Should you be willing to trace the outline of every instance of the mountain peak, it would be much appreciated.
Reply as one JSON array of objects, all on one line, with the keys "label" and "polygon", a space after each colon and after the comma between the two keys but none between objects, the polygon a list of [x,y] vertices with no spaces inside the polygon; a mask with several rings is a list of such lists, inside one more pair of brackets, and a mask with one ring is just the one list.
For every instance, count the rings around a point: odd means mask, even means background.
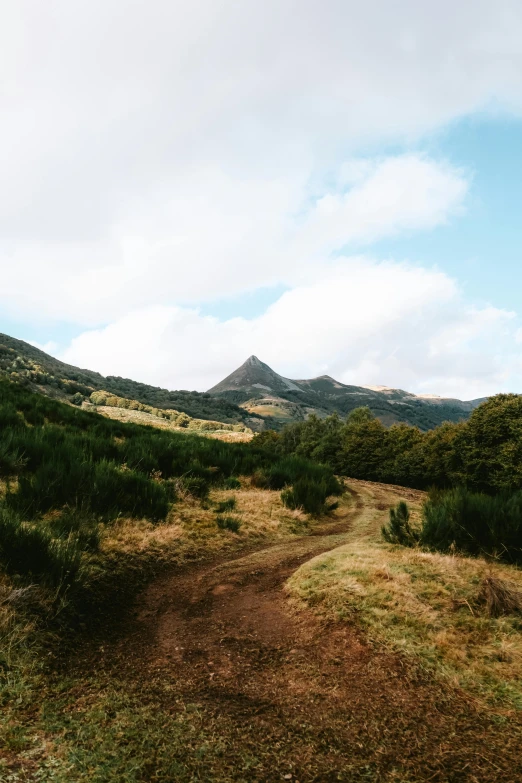
[{"label": "mountain peak", "polygon": [[251,355],[243,364],[242,366],[266,367],[268,367],[269,366],[260,361],[258,357],[254,355]]},{"label": "mountain peak", "polygon": [[291,390],[296,391],[302,391],[294,382],[281,376],[256,356],[252,354],[241,366],[215,386],[209,389],[209,393],[218,393],[226,391],[251,391],[259,394],[274,393]]}]

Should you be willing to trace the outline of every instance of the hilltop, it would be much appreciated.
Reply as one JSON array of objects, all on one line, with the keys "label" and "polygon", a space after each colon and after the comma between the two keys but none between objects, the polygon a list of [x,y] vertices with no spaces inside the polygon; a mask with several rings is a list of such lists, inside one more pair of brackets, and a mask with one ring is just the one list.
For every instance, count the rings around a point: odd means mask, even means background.
[{"label": "hilltop", "polygon": [[400,422],[415,425],[424,430],[430,429],[445,421],[457,422],[467,419],[471,413],[483,400],[464,401],[427,395],[417,395],[397,388],[346,385],[327,375],[305,380],[293,380],[280,375],[255,356],[250,356],[241,366],[207,392],[214,397],[227,400],[241,406],[251,414],[270,416],[281,424],[306,419],[312,412],[322,418],[335,412],[345,416],[356,407],[367,406],[386,426]]},{"label": "hilltop", "polygon": [[117,376],[104,376],[96,372],[66,364],[28,343],[0,333],[0,374],[25,385],[33,391],[64,401],[81,401],[89,398],[93,392],[102,391],[158,409],[173,409],[194,418],[222,422],[228,424],[242,424],[257,430],[265,426],[262,417],[254,413],[250,413],[233,402],[195,391],[172,391]]}]

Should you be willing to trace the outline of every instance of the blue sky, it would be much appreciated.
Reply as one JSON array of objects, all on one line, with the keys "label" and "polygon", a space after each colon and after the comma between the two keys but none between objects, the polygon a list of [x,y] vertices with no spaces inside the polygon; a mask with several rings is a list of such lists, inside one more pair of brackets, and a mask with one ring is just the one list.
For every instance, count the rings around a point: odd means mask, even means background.
[{"label": "blue sky", "polygon": [[[522,232],[521,228],[522,180],[522,120],[505,114],[489,115],[482,112],[450,124],[447,128],[419,140],[409,148],[449,161],[466,172],[470,179],[470,190],[461,213],[450,219],[447,224],[422,233],[398,238],[388,238],[372,245],[372,251],[382,257],[414,261],[428,267],[437,266],[458,279],[464,291],[478,303],[491,303],[515,312],[520,308],[522,285]],[[223,320],[236,317],[255,317],[262,314],[270,304],[278,300],[287,287],[277,284],[202,304],[201,312]],[[67,321],[39,321],[36,312],[29,322],[26,317],[17,319],[10,317],[0,312],[0,330],[27,340],[38,340],[42,343],[52,342],[63,348],[83,329]],[[406,146],[365,150],[366,154],[399,154],[406,151]]]},{"label": "blue sky", "polygon": [[[454,122],[444,129],[420,139],[408,147],[381,148],[365,150],[366,154],[399,154],[411,149],[450,161],[454,166],[464,169],[470,179],[470,190],[461,213],[451,218],[448,223],[428,231],[398,238],[388,238],[372,245],[372,252],[382,257],[414,261],[428,267],[437,266],[459,280],[464,291],[477,303],[492,303],[509,310],[519,311],[521,303],[522,277],[522,120],[502,113],[480,113]],[[222,318],[262,314],[268,304],[277,300],[284,289],[281,285],[251,293],[210,303],[203,308],[203,312]]]},{"label": "blue sky", "polygon": [[451,275],[457,277],[466,293],[477,301],[491,302],[508,309],[517,310],[520,306],[520,292],[522,288],[522,239],[520,206],[522,202],[522,121],[503,115],[490,117],[479,114],[451,124],[448,128],[423,141],[421,147],[435,157],[446,158],[469,173],[471,183],[463,214],[454,217],[446,226],[440,227],[427,234],[381,243],[375,247],[378,252],[400,258],[413,258],[426,265],[437,264]]},{"label": "blue sky", "polygon": [[9,185],[0,194],[0,331],[35,342],[68,362],[175,388],[208,388],[253,352],[288,376],[309,377],[326,372],[348,383],[381,384],[467,398],[522,388],[521,237],[518,206],[522,203],[522,6],[509,0],[418,3],[401,0],[392,8],[382,0],[315,3],[305,0],[297,10],[292,0],[234,3],[202,1],[198,10],[180,1],[152,0],[147,18],[120,0],[96,1],[76,9],[59,0],[52,13],[33,0],[0,11],[0,48],[3,74],[0,176]]}]

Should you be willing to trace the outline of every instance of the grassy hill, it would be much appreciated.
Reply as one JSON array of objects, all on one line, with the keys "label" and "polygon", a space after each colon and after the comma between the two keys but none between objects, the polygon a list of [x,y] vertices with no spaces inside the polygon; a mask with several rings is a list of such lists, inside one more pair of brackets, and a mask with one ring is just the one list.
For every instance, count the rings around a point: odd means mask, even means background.
[{"label": "grassy hill", "polygon": [[27,385],[31,389],[51,397],[71,401],[76,396],[76,400],[87,399],[95,391],[104,391],[157,408],[170,409],[185,413],[194,418],[218,421],[231,424],[243,424],[258,429],[264,426],[262,418],[241,408],[231,401],[194,391],[171,391],[117,376],[109,376],[105,377],[98,373],[63,363],[28,343],[0,333],[0,374]]},{"label": "grassy hill", "polygon": [[397,423],[412,424],[425,431],[436,427],[444,421],[457,422],[466,420],[482,400],[464,401],[433,397],[422,397],[397,389],[377,389],[343,384],[327,376],[306,380],[291,380],[283,377],[255,357],[251,357],[238,369],[207,392],[164,389],[117,376],[106,376],[61,362],[32,345],[0,333],[0,374],[25,385],[32,390],[48,396],[78,404],[90,399],[93,392],[104,392],[154,408],[184,413],[195,419],[242,425],[256,431],[279,429],[287,423],[306,420],[312,413],[323,418],[335,412],[344,418],[355,408],[366,406],[387,426]]}]

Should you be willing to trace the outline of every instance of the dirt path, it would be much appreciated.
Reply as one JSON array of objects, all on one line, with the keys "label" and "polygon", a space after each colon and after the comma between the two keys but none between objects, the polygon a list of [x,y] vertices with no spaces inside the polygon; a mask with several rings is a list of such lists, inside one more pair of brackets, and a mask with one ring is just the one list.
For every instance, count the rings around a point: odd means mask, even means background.
[{"label": "dirt path", "polygon": [[372,530],[396,496],[390,488],[360,482],[353,485],[354,498],[348,511],[315,535],[273,546],[220,563],[191,568],[181,574],[168,575],[152,583],[140,599],[135,625],[113,653],[111,665],[124,668],[128,679],[143,678],[165,711],[196,709],[208,731],[209,748],[222,747],[222,752],[200,756],[190,748],[180,762],[199,781],[401,781],[513,781],[522,779],[522,773],[503,761],[502,749],[511,741],[498,727],[476,712],[464,697],[444,689],[404,664],[401,658],[371,647],[355,625],[325,625],[309,613],[293,611],[283,589],[285,581],[305,560],[349,541],[350,536]]}]

